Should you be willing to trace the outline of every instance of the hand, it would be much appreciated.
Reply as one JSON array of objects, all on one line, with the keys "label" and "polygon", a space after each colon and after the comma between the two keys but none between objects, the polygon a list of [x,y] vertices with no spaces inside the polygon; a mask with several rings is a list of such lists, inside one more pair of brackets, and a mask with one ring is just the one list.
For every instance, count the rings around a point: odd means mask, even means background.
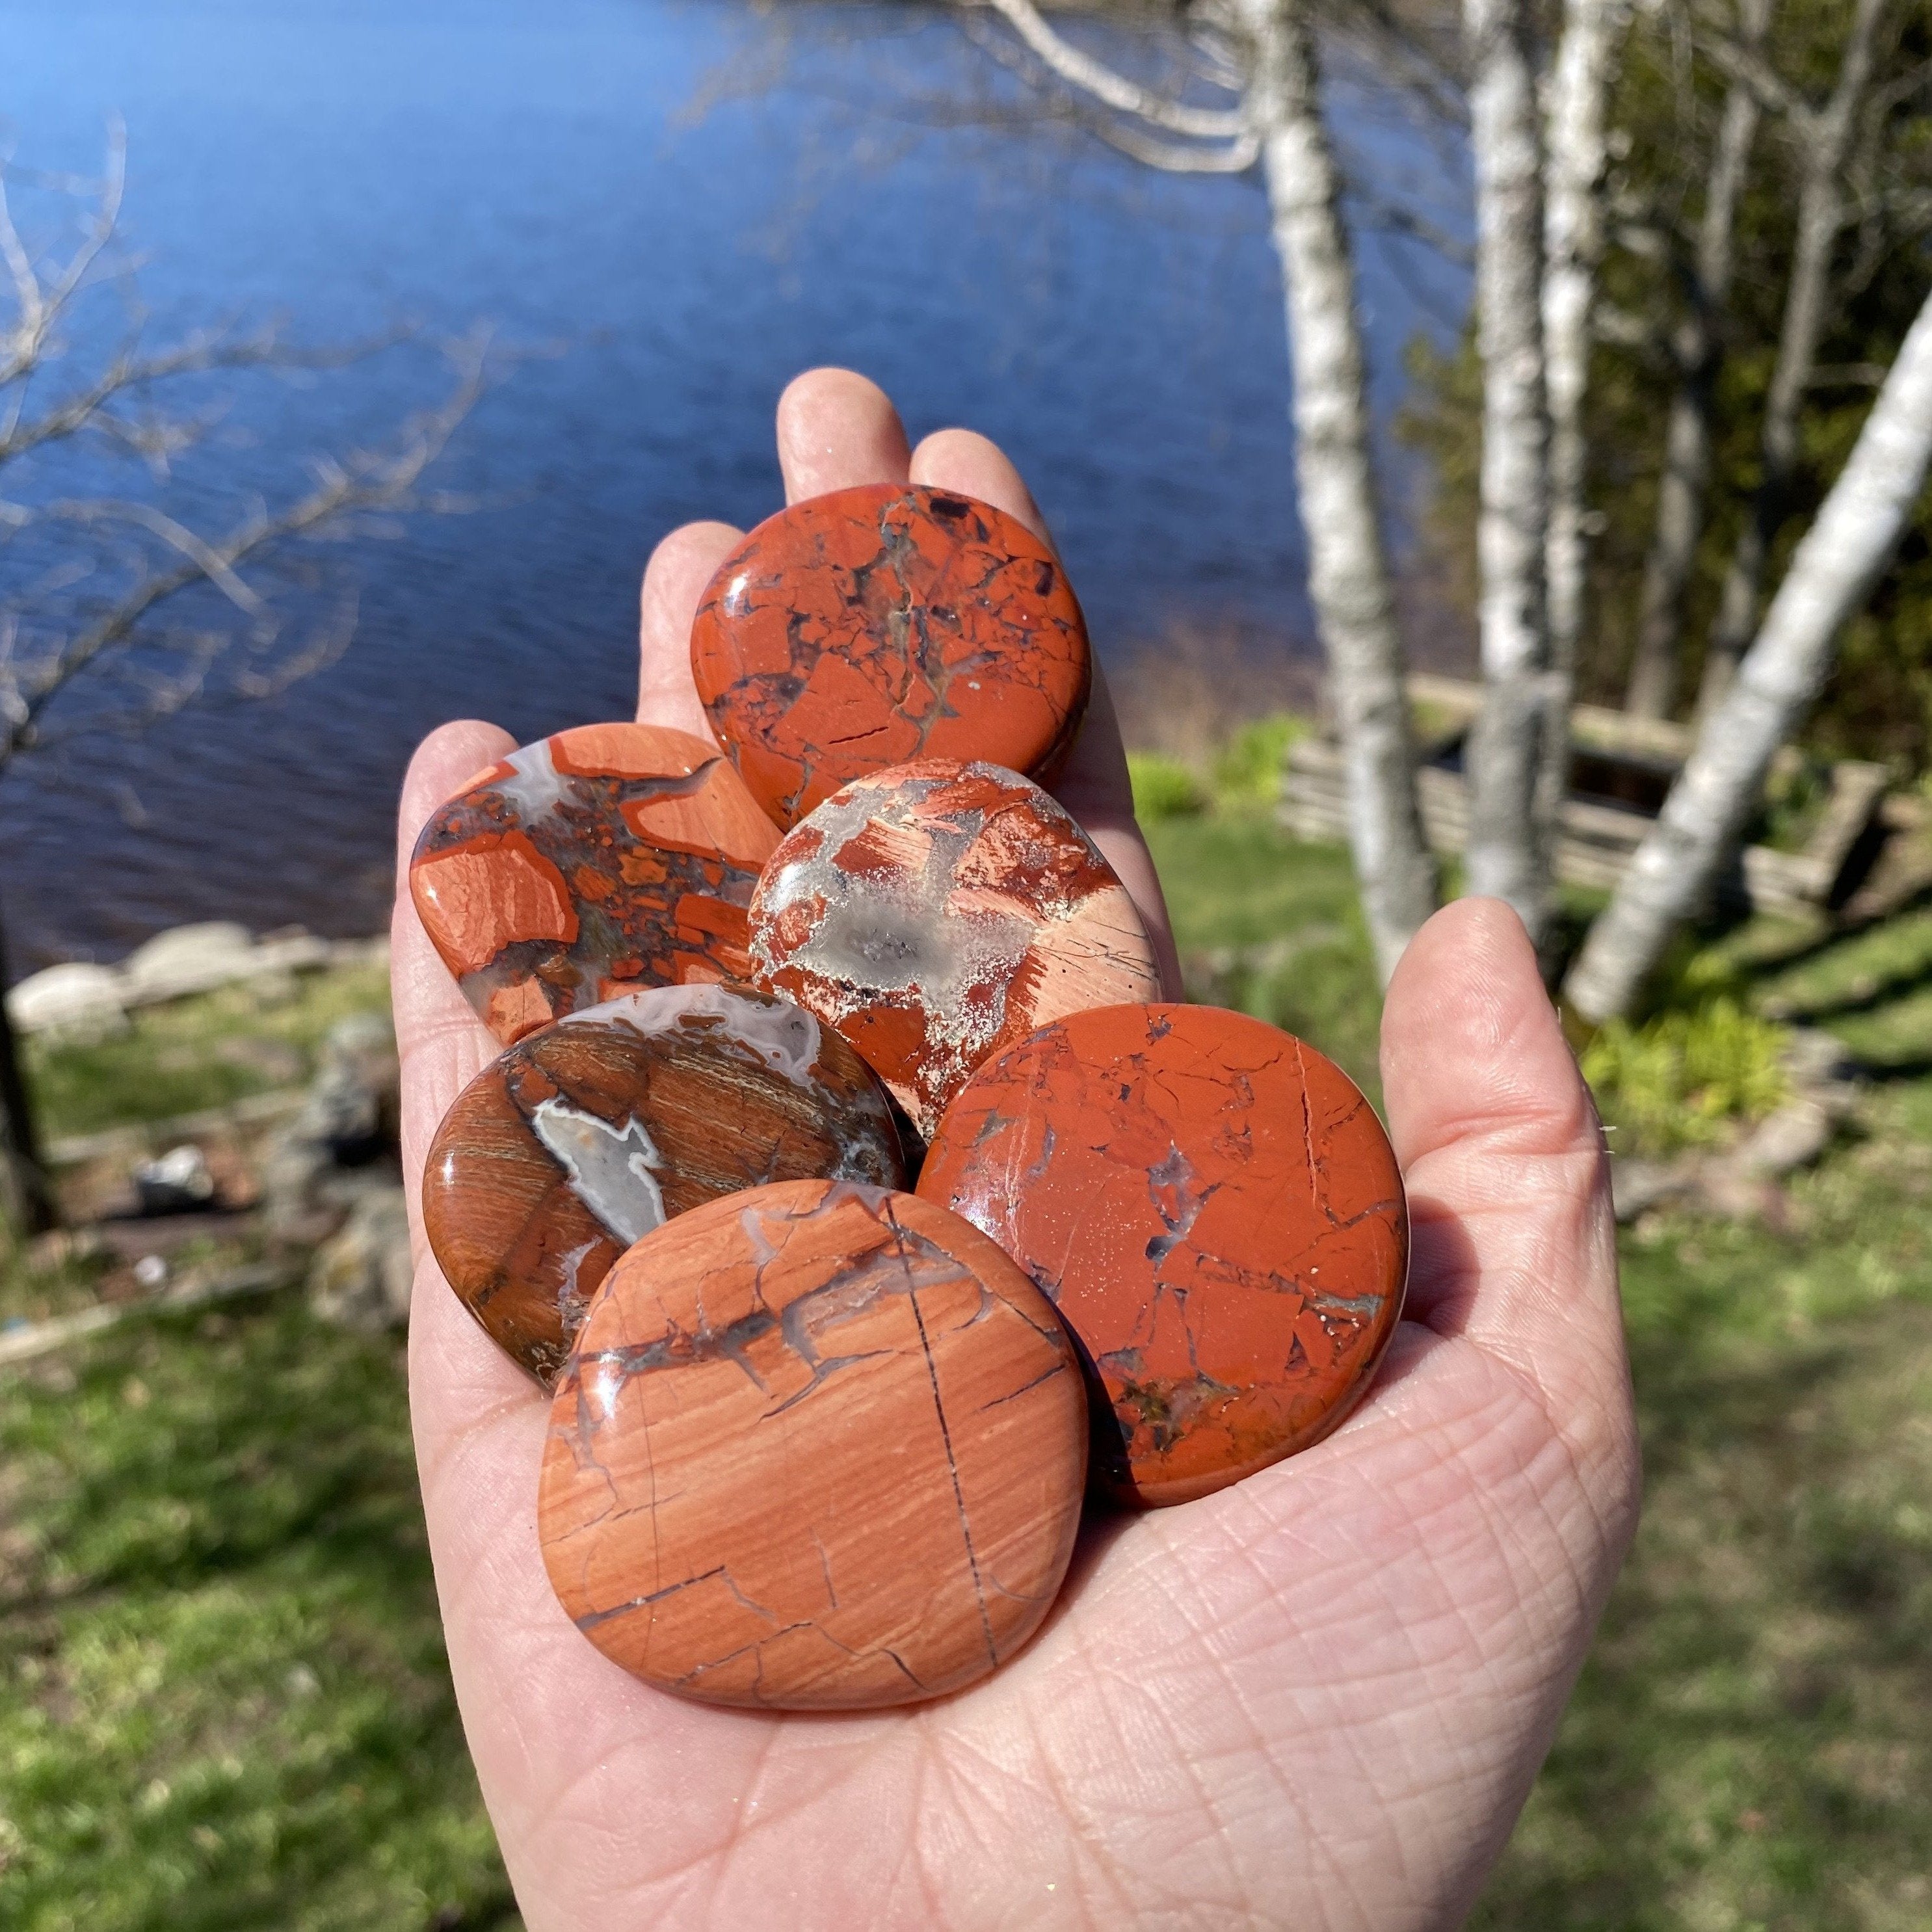
[{"label": "hand", "polygon": [[[1413,943],[1388,994],[1382,1051],[1390,1126],[1409,1188],[1415,1245],[1406,1312],[1372,1394],[1344,1427],[1317,1447],[1205,1500],[1089,1528],[1059,1604],[1031,1646],[979,1687],[928,1707],[807,1719],[704,1708],[637,1683],[591,1648],[553,1599],[538,1550],[534,1504],[549,1402],[483,1335],[448,1289],[421,1238],[409,1349],[415,1436],[448,1651],[469,1742],[520,1904],[532,1932],[764,1928],[1257,1924],[1385,1931],[1456,1924],[1506,1838],[1544,1754],[1635,1522],[1637,1468],[1601,1133],[1517,922],[1498,902],[1465,901],[1439,914]],[[983,438],[952,430],[909,449],[890,403],[860,377],[822,370],[795,382],[780,404],[777,433],[789,496],[907,477],[968,492],[1042,526],[1017,472]],[[395,1007],[405,1072],[405,1165],[412,1186],[442,1111],[496,1050],[432,951],[402,889],[394,911]],[[700,524],[660,544],[644,580],[640,718],[709,735],[688,676],[687,633],[702,588],[738,532]],[[1100,691],[1060,796],[1101,843],[1173,959],[1158,884],[1134,824],[1112,708]],[[401,862],[432,809],[512,742],[473,722],[434,733],[412,763],[402,803]]]}]

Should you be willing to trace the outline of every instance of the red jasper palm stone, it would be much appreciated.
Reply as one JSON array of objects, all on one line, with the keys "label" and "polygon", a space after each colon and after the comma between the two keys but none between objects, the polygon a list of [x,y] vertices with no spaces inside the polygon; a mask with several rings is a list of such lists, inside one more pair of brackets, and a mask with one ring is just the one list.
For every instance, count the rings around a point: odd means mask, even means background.
[{"label": "red jasper palm stone", "polygon": [[751,947],[755,980],[807,1007],[844,1035],[886,1083],[924,1135],[982,1060],[1049,1020],[1084,1008],[1156,998],[1160,989],[1153,950],[1130,898],[1091,840],[1043,790],[1015,772],[988,764],[925,760],[856,781],[833,795],[784,838],[768,862],[752,902]]},{"label": "red jasper palm stone", "polygon": [[538,1493],[538,1531],[550,1579],[565,1610],[599,1650],[646,1682],[703,1701],[765,1708],[854,1708],[911,1702],[962,1688],[1008,1658],[1036,1629],[1062,1580],[1079,1521],[1087,1431],[1079,1364],[1062,1326],[1024,1274],[974,1228],[928,1201],[848,1184],[799,1181],[767,1186],[700,1207],[646,1236],[616,1265],[592,1305],[554,1400]]},{"label": "red jasper palm stone", "polygon": [[412,893],[427,932],[482,1018],[506,1043],[562,1015],[642,986],[746,977],[746,910],[760,868],[778,836],[716,747],[682,732],[630,723],[580,727],[523,748],[480,776],[428,820],[410,868]]},{"label": "red jasper palm stone", "polygon": [[700,604],[692,636],[694,678],[714,726],[754,795],[779,824],[789,827],[851,778],[922,757],[983,759],[1031,776],[1050,775],[1071,742],[1088,699],[1091,673],[1084,617],[1054,556],[1024,524],[988,504],[923,487],[879,484],[848,489],[797,503],[753,529],[718,571]]},{"label": "red jasper palm stone", "polygon": [[1174,1004],[1089,1010],[1046,1027],[984,1065],[949,1109],[928,1152],[917,1191],[970,1220],[1024,1268],[1081,1342],[1103,1392],[1094,1394],[1094,1480],[1119,1500],[1149,1504],[1181,1502],[1214,1491],[1316,1442],[1341,1421],[1364,1392],[1398,1320],[1406,1277],[1408,1228],[1402,1183],[1388,1141],[1364,1095],[1333,1063],[1293,1037],[1240,1013]]},{"label": "red jasper palm stone", "polygon": [[429,1244],[451,1287],[486,1331],[519,1364],[545,1382],[554,1382],[595,1289],[627,1247],[667,1220],[716,1198],[776,1180],[831,1178],[897,1187],[904,1178],[898,1138],[884,1092],[853,1048],[806,1011],[748,990],[696,985],[652,988],[574,1014],[506,1049],[460,1094],[437,1130],[425,1167],[422,1207]]}]

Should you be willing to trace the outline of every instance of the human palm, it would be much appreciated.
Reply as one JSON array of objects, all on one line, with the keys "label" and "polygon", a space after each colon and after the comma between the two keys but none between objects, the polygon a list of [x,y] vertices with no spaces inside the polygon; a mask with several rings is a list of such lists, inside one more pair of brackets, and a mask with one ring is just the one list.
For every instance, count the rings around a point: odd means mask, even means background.
[{"label": "human palm", "polygon": [[[470,1745],[521,1907],[532,1932],[638,1932],[655,1927],[1266,1926],[1382,1931],[1456,1924],[1507,1835],[1546,1748],[1635,1520],[1636,1462],[1600,1131],[1513,914],[1476,900],[1442,912],[1414,941],[1387,996],[1382,1055],[1390,1130],[1408,1187],[1414,1252],[1406,1313],[1371,1394],[1342,1430],[1311,1450],[1199,1502],[1090,1526],[1058,1604],[1030,1646],[975,1688],[905,1711],[812,1718],[704,1708],[634,1682],[584,1640],[552,1596],[538,1551],[535,1498],[549,1402],[462,1311],[416,1232],[418,1266],[410,1348],[414,1432],[449,1654]],[[947,431],[910,451],[890,404],[860,377],[823,370],[795,382],[779,407],[779,451],[792,499],[858,483],[911,479],[967,492],[1041,525],[1018,474],[982,438]],[[405,1073],[405,1160],[413,1178],[443,1110],[496,1049],[435,956],[403,890],[394,913],[395,1006]],[[700,590],[738,532],[700,524],[666,538],[644,578],[640,718],[707,734],[689,677],[686,639]],[[1157,882],[1133,824],[1118,730],[1100,692],[1059,796],[1107,851],[1173,962]],[[401,860],[433,808],[511,746],[500,730],[469,722],[433,734],[412,762],[401,808]]]}]

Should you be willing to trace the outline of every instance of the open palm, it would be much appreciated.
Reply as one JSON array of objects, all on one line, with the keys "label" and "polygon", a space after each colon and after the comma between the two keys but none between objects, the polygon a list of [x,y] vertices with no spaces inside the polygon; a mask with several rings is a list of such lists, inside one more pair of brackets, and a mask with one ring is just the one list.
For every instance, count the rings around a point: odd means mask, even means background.
[{"label": "open palm", "polygon": [[[548,1399],[489,1342],[448,1291],[421,1239],[410,1347],[414,1430],[449,1654],[469,1742],[520,1904],[532,1931],[643,1932],[643,1928],[1272,1925],[1385,1931],[1456,1924],[1508,1832],[1546,1746],[1634,1522],[1636,1465],[1600,1132],[1513,914],[1478,900],[1440,913],[1413,944],[1388,994],[1382,1053],[1391,1133],[1408,1180],[1415,1239],[1408,1307],[1374,1390],[1347,1425],[1316,1448],[1201,1502],[1089,1528],[1060,1602],[1031,1646],[976,1688],[906,1712],[816,1718],[710,1709],[633,1681],[585,1642],[552,1597],[538,1548],[535,1501]],[[910,451],[890,402],[860,377],[826,370],[796,382],[779,406],[779,449],[792,499],[860,483],[910,479],[970,493],[1041,526],[1020,478],[982,438],[948,431]],[[496,1050],[429,946],[404,890],[394,916],[395,1006],[405,1070],[405,1162],[413,1178],[444,1108]],[[640,718],[707,734],[689,677],[686,639],[700,590],[738,532],[706,524],[676,532],[653,556],[644,584]],[[1156,881],[1133,824],[1118,731],[1100,692],[1059,796],[1102,845],[1173,958]],[[402,802],[402,858],[430,811],[512,741],[476,722],[444,727],[417,754]]]}]

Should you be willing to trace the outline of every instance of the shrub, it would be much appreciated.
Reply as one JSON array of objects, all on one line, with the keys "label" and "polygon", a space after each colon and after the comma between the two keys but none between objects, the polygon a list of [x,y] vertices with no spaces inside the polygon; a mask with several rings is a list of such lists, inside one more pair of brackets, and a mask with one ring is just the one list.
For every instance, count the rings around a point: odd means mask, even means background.
[{"label": "shrub", "polygon": [[1216,757],[1213,770],[1213,788],[1216,804],[1224,809],[1237,810],[1272,806],[1280,797],[1284,759],[1289,747],[1310,733],[1309,721],[1294,712],[1277,712],[1252,722],[1238,731]]},{"label": "shrub", "polygon": [[1208,802],[1198,778],[1186,765],[1162,753],[1130,752],[1128,760],[1135,814],[1145,824],[1201,812]]},{"label": "shrub", "polygon": [[1620,1130],[1614,1142],[1618,1152],[1665,1153],[1685,1146],[1707,1144],[1720,1138],[1730,1123],[1760,1119],[1780,1104],[1788,1088],[1784,1065],[1786,1029],[1745,1010],[1730,995],[1718,995],[1690,1010],[1667,1010],[1636,1026],[1619,1020],[1606,1023],[1583,1053],[1582,1066],[1607,1124]]}]

